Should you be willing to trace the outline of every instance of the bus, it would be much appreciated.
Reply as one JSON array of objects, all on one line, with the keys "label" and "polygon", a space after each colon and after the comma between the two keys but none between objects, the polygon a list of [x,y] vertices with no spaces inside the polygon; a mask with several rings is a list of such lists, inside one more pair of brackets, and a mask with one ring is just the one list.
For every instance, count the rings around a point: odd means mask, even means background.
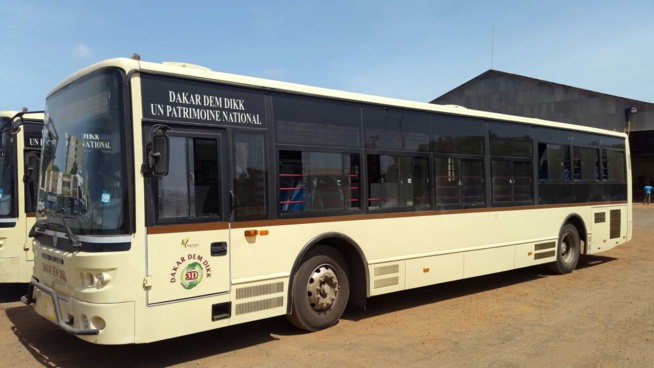
[{"label": "bus", "polygon": [[[0,283],[27,283],[31,280],[34,261],[33,256],[32,243],[27,234],[36,221],[36,178],[38,174],[43,112],[28,112],[25,108],[22,112],[14,111],[0,111],[0,179]],[[12,126],[18,122],[22,123],[22,128],[11,131]]]},{"label": "bus", "polygon": [[556,274],[572,273],[582,255],[601,253],[628,241],[633,234],[629,149],[625,134],[580,126],[437,105],[364,95],[217,72],[194,64],[145,62],[136,57],[105,60],[80,70],[58,84],[47,96],[38,192],[37,221],[30,233],[34,240],[35,274],[22,301],[65,331],[94,344],[146,343],[277,316],[287,316],[292,324],[310,332],[336,325],[347,306],[364,307],[369,297],[536,265],[546,265]]}]

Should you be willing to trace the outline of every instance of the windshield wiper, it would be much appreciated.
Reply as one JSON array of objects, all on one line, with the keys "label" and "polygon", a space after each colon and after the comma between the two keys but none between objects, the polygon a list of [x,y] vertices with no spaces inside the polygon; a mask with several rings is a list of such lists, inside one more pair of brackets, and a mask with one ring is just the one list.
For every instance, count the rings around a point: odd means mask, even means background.
[{"label": "windshield wiper", "polygon": [[[52,213],[47,215],[52,218],[61,218],[63,225],[66,231],[68,237],[71,242],[74,249],[78,248],[82,248],[82,245],[77,235],[75,235],[71,229],[67,224],[66,219],[75,219],[75,216],[65,214],[57,213]],[[43,223],[44,227],[47,227],[47,225]]]}]

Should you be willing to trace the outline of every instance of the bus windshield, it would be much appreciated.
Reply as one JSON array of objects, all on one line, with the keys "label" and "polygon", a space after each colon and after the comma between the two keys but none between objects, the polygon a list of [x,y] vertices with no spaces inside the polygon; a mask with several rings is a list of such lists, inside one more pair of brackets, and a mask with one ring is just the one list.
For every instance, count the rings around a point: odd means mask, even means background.
[{"label": "bus windshield", "polygon": [[[14,192],[15,172],[16,168],[14,162],[15,143],[16,139],[15,136],[10,133],[7,128],[2,134],[1,132],[0,153],[0,217],[10,217],[15,216],[13,203],[14,199]],[[10,120],[9,118],[0,118],[0,126],[4,127]]]},{"label": "bus windshield", "polygon": [[125,184],[126,170],[125,165],[123,136],[122,91],[121,75],[117,71],[105,70],[91,75],[61,89],[47,99],[43,139],[43,148],[39,187],[37,219],[41,225],[62,226],[76,234],[116,234],[125,233],[126,221]]}]

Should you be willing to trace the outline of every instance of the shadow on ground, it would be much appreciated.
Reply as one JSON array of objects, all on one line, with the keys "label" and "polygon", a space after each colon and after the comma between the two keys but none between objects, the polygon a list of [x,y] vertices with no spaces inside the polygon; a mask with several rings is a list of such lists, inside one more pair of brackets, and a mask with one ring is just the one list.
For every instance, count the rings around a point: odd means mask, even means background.
[{"label": "shadow on ground", "polygon": [[[179,364],[275,341],[277,336],[290,336],[305,333],[296,329],[283,317],[278,317],[143,345],[104,346],[91,344],[67,333],[34,312],[31,306],[19,306],[6,309],[7,318],[13,323],[12,330],[26,350],[30,352],[39,363],[49,367],[67,367],[86,366],[92,361],[94,367],[110,367],[121,366],[162,367]],[[350,307],[342,317],[347,320],[357,321],[423,305],[447,300],[536,280],[545,277],[554,277],[543,267],[533,267],[462,280],[380,296],[368,299],[366,311]],[[599,256],[586,256],[580,260],[578,271],[616,260],[614,258]],[[24,293],[20,286],[12,286],[9,300],[17,300]],[[185,318],[182,316],[169,316],[173,318]]]}]

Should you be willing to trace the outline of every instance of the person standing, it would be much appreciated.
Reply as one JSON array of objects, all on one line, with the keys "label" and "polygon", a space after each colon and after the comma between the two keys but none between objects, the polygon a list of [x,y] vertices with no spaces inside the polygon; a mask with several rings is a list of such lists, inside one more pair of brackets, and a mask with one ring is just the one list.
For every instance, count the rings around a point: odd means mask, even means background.
[{"label": "person standing", "polygon": [[651,194],[654,187],[653,187],[648,183],[644,188],[645,196],[643,205],[644,204],[649,205],[651,200]]}]

